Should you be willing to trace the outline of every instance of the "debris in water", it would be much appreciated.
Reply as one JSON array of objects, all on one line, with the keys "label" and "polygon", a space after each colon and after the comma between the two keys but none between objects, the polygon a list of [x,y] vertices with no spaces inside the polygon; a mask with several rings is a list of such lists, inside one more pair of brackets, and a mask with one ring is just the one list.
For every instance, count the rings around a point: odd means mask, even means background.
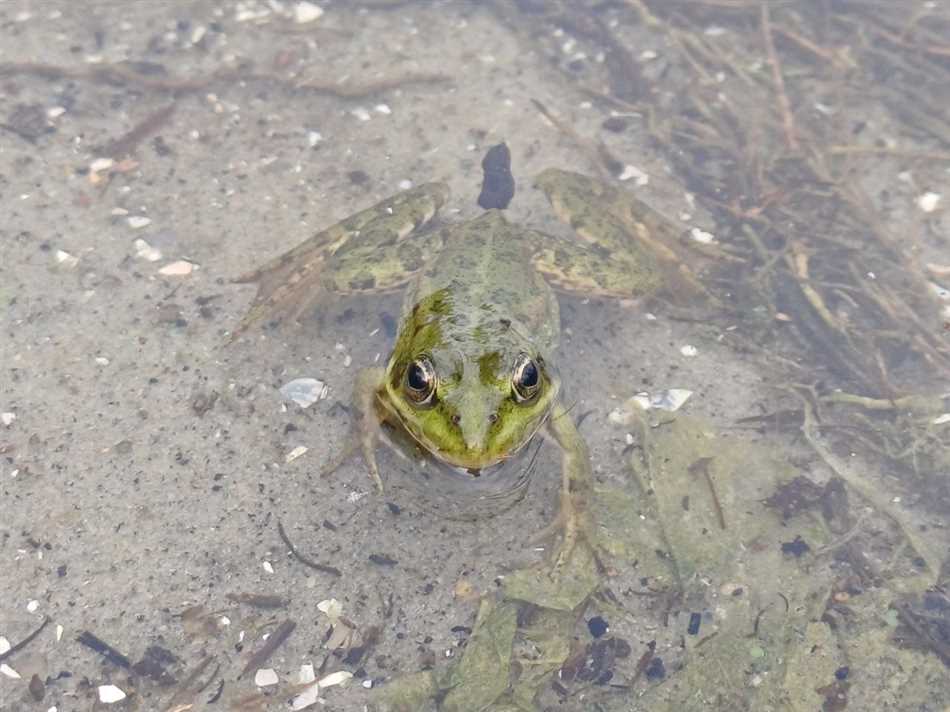
[{"label": "debris in water", "polygon": [[329,388],[327,384],[319,380],[312,378],[299,378],[291,381],[281,386],[280,391],[281,395],[286,399],[295,403],[302,408],[306,408],[312,405],[319,400],[325,399],[328,394]]},{"label": "debris in water", "polygon": [[115,685],[102,685],[98,687],[98,693],[100,701],[105,704],[111,704],[119,702],[126,698],[126,693]]},{"label": "debris in water", "polygon": [[297,3],[294,7],[294,21],[298,24],[306,24],[318,20],[324,13],[324,9],[313,3],[304,0]]},{"label": "debris in water", "polygon": [[921,210],[926,213],[930,213],[936,210],[942,197],[942,195],[931,191],[927,191],[921,195],[916,199],[916,203]]},{"label": "debris in water", "polygon": [[281,645],[286,641],[296,627],[296,622],[289,618],[281,623],[278,627],[266,640],[263,644],[249,659],[243,670],[238,677],[242,677],[251,669],[259,668],[273,653]]},{"label": "debris in water", "polygon": [[77,638],[77,642],[87,647],[100,654],[108,661],[122,668],[131,668],[131,663],[129,658],[105,642],[89,631],[83,631]]},{"label": "debris in water", "polygon": [[142,239],[138,239],[133,243],[136,250],[136,256],[141,259],[151,262],[155,262],[161,260],[163,255],[159,249],[152,247],[149,243]]},{"label": "debris in water", "polygon": [[285,455],[285,463],[288,464],[292,462],[296,459],[303,455],[307,452],[309,448],[302,446],[298,446]]},{"label": "debris in water", "polygon": [[272,669],[267,668],[257,669],[254,680],[255,684],[259,687],[266,687],[278,684],[279,680],[277,673]]}]

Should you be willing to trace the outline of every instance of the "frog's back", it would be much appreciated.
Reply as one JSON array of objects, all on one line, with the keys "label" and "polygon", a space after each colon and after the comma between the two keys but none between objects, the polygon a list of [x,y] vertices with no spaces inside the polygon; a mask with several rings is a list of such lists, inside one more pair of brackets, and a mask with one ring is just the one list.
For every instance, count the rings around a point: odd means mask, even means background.
[{"label": "frog's back", "polygon": [[552,349],[558,343],[559,317],[557,299],[541,275],[536,272],[531,263],[532,245],[527,233],[521,228],[507,222],[500,211],[491,210],[478,218],[443,228],[441,250],[407,292],[403,308],[404,319],[417,304],[436,293],[444,295],[445,310],[440,319],[444,339],[454,341],[490,339],[497,329],[514,329],[544,352]]}]

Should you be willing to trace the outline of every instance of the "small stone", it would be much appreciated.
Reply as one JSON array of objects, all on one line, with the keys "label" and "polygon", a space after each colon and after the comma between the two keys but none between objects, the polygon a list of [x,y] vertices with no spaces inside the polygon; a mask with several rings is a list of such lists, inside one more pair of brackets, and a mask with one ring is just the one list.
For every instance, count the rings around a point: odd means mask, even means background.
[{"label": "small stone", "polygon": [[[11,426],[16,419],[16,414],[12,412],[2,412],[0,415],[0,423],[7,427]],[[0,650],[0,653],[5,652],[5,651]]]},{"label": "small stone", "polygon": [[112,158],[97,158],[90,163],[89,168],[89,173],[98,173],[107,171],[114,166],[115,162]]},{"label": "small stone", "polygon": [[928,191],[921,195],[916,199],[916,203],[921,210],[926,213],[930,213],[936,210],[942,197],[940,194],[930,191]]},{"label": "small stone", "polygon": [[321,133],[317,131],[309,131],[307,135],[308,144],[311,148],[314,147],[323,140]]},{"label": "small stone", "polygon": [[39,608],[39,601],[35,600],[30,600],[26,606],[28,613],[35,613]]},{"label": "small stone", "polygon": [[374,107],[375,112],[385,115],[390,115],[392,112],[391,108],[386,104],[379,104]]},{"label": "small stone", "polygon": [[150,262],[156,262],[162,259],[162,252],[158,249],[150,245],[149,243],[142,239],[136,239],[134,243],[133,243],[136,250],[136,256]]},{"label": "small stone", "polygon": [[11,649],[11,645],[6,637],[0,636],[0,656],[6,653]]},{"label": "small stone", "polygon": [[294,8],[294,21],[298,24],[304,24],[315,21],[324,14],[324,10],[319,6],[305,0],[296,4]]},{"label": "small stone", "polygon": [[180,260],[166,265],[158,270],[158,274],[165,276],[187,276],[197,267],[192,263],[184,260]]},{"label": "small stone", "polygon": [[267,562],[266,560],[262,562],[262,566],[266,573],[271,574],[275,573],[272,565],[268,560]]},{"label": "small stone", "polygon": [[709,244],[714,242],[715,240],[714,236],[710,233],[695,227],[691,229],[690,234],[691,238],[695,241],[702,244]]},{"label": "small stone", "polygon": [[105,704],[111,704],[119,702],[126,698],[126,693],[115,685],[102,685],[98,687],[98,692],[100,701]]},{"label": "small stone", "polygon": [[128,216],[127,221],[130,227],[134,229],[139,229],[147,226],[151,224],[151,219],[147,217],[138,215]]},{"label": "small stone", "polygon": [[398,187],[401,190],[407,190],[411,189],[413,185],[412,181],[407,179],[399,180]]},{"label": "small stone", "polygon": [[694,346],[688,344],[681,347],[680,351],[683,356],[688,357],[695,357],[698,353],[698,349]]},{"label": "small stone", "polygon": [[254,681],[258,687],[266,687],[278,684],[279,680],[277,673],[273,669],[263,668],[256,671]]},{"label": "small stone", "polygon": [[351,114],[359,120],[362,121],[369,121],[371,118],[369,111],[362,107],[357,107],[351,111]]}]

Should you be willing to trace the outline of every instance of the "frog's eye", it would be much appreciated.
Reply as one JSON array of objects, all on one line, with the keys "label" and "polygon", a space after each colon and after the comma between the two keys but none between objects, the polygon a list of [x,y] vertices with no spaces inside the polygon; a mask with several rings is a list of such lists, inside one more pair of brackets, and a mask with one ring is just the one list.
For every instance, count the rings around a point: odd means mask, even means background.
[{"label": "frog's eye", "polygon": [[525,402],[534,398],[539,391],[541,378],[539,365],[526,354],[522,354],[516,363],[512,379],[512,383],[516,400],[520,402]]},{"label": "frog's eye", "polygon": [[422,357],[413,361],[406,370],[405,383],[406,393],[413,402],[420,405],[425,405],[431,402],[435,392],[436,380],[435,370],[430,360],[426,357]]}]

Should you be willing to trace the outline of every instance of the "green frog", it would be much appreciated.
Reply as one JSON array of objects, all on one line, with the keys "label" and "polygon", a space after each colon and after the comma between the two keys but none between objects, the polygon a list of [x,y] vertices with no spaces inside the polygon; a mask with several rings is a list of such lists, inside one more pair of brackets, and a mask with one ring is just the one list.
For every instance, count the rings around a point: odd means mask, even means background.
[{"label": "green frog", "polygon": [[669,224],[622,190],[579,174],[549,168],[535,178],[558,216],[573,226],[577,239],[560,238],[509,222],[501,210],[491,208],[472,220],[433,226],[431,221],[450,196],[444,183],[429,183],[401,192],[319,233],[292,250],[236,280],[260,283],[257,295],[235,336],[254,323],[288,311],[299,312],[337,295],[405,289],[396,342],[385,367],[364,368],[355,380],[354,399],[358,415],[353,450],[360,449],[378,490],[384,489],[375,454],[382,423],[397,429],[438,460],[474,475],[515,455],[540,434],[556,443],[562,454],[561,511],[551,529],[561,535],[556,559],[559,566],[584,534],[592,475],[588,450],[561,398],[561,378],[555,359],[560,327],[557,291],[589,296],[628,298],[651,294],[660,286],[663,257],[654,248],[656,230],[670,232]]}]

